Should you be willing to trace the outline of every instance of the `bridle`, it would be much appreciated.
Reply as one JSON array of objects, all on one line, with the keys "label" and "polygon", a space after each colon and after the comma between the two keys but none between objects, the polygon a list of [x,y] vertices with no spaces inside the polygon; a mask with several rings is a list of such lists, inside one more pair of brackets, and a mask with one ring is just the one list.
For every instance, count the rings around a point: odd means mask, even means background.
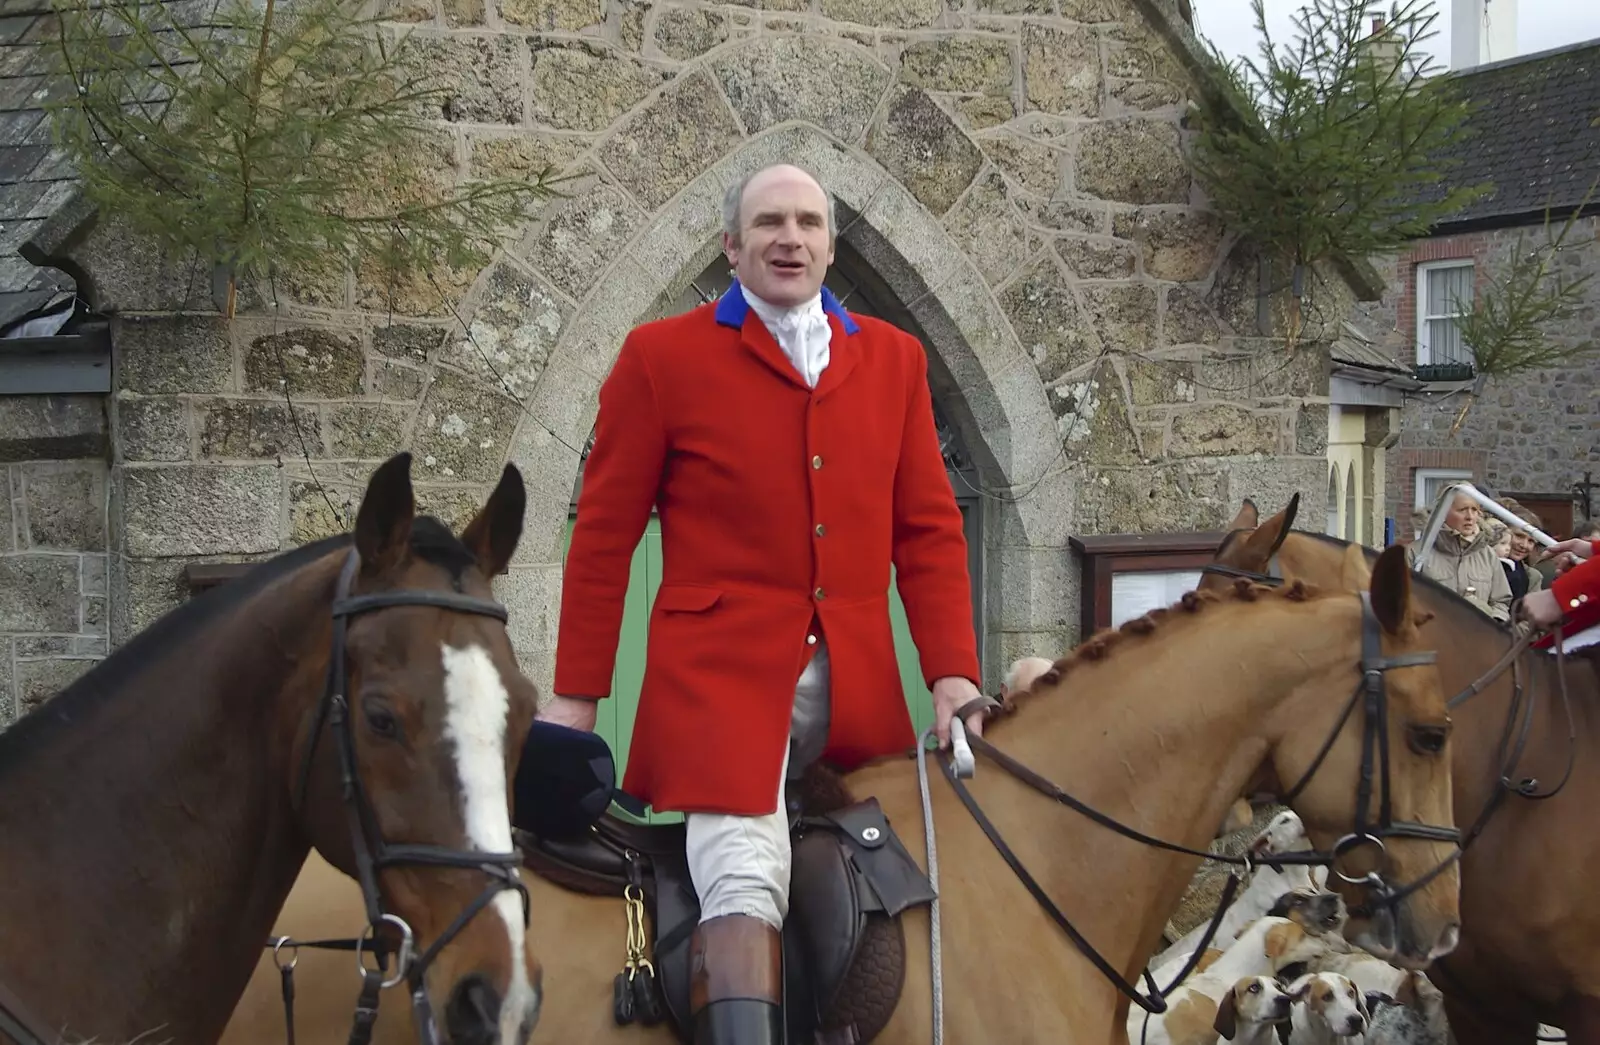
[{"label": "bridle", "polygon": [[[1325,852],[1273,853],[1253,861],[1249,856],[1229,857],[1164,841],[1130,828],[1082,802],[974,733],[967,736],[973,753],[985,755],[1015,778],[1107,829],[1146,846],[1244,868],[1247,875],[1255,862],[1279,870],[1286,865],[1324,866],[1350,885],[1365,885],[1374,899],[1353,913],[1385,908],[1392,912],[1401,900],[1427,885],[1459,858],[1460,833],[1456,828],[1394,820],[1390,796],[1387,671],[1436,663],[1435,651],[1422,651],[1387,657],[1381,651],[1381,628],[1367,592],[1361,592],[1362,624],[1360,678],[1341,715],[1307,771],[1284,798],[1285,805],[1304,790],[1336,742],[1358,705],[1363,709],[1364,721],[1361,768],[1353,829]],[[1242,881],[1240,874],[1229,874],[1220,905],[1188,962],[1165,988],[1158,987],[1147,967],[1143,973],[1149,996],[1127,981],[1078,931],[1012,851],[959,776],[951,752],[944,751],[940,759],[947,780],[987,837],[1041,907],[1117,990],[1150,1014],[1166,1012],[1166,998],[1184,981],[1203,957]],[[1416,881],[1395,888],[1376,870],[1352,878],[1339,868],[1339,860],[1350,851],[1372,844],[1384,852],[1384,839],[1399,837],[1457,843],[1457,853]],[[955,718],[963,720],[972,713],[992,712],[1000,706],[994,699],[983,695],[957,710]],[[1372,815],[1375,785],[1377,813]]]},{"label": "bridle", "polygon": [[[409,989],[414,1019],[422,1045],[437,1045],[439,1038],[425,986],[425,974],[438,955],[502,890],[515,889],[522,897],[525,928],[530,919],[528,892],[517,871],[523,860],[518,852],[494,853],[453,849],[429,844],[390,843],[380,835],[369,796],[357,772],[353,732],[350,725],[346,634],[351,617],[396,606],[431,607],[508,621],[508,610],[497,602],[456,592],[404,589],[353,596],[349,593],[360,562],[358,552],[352,548],[342,566],[332,606],[333,631],[327,678],[292,801],[296,812],[303,808],[316,749],[325,726],[330,726],[339,756],[342,800],[349,826],[357,874],[366,909],[367,928],[355,939],[300,941],[278,936],[269,940],[282,975],[289,1043],[294,1044],[292,973],[302,946],[355,951],[362,982],[350,1038],[351,1045],[366,1045],[370,1038],[382,990],[405,983]],[[378,871],[395,866],[421,866],[478,870],[490,879],[485,888],[423,952],[416,954],[412,929],[398,914],[385,910],[377,884]],[[378,935],[386,929],[400,937],[394,974],[387,975],[389,945]],[[380,966],[372,969],[361,958],[364,948],[374,951]],[[286,946],[294,955],[286,964],[280,956]]]}]

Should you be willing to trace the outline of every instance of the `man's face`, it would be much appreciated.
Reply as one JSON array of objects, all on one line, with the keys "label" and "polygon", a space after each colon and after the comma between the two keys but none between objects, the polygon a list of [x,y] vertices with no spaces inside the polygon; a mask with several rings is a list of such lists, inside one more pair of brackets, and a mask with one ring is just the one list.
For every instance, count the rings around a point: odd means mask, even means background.
[{"label": "man's face", "polygon": [[1510,558],[1516,561],[1524,561],[1534,548],[1534,542],[1532,538],[1520,530],[1511,530],[1510,535]]},{"label": "man's face", "polygon": [[800,305],[818,294],[834,254],[827,219],[827,198],[815,180],[795,167],[781,166],[762,171],[747,185],[740,208],[740,233],[737,239],[724,235],[725,252],[741,284],[765,301],[784,308]]}]

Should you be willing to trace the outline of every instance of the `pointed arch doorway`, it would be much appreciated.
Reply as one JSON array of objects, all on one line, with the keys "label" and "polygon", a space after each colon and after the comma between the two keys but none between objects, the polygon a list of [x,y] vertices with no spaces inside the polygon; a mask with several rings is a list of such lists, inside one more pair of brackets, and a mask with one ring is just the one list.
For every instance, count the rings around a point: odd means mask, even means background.
[{"label": "pointed arch doorway", "polygon": [[[616,754],[619,775],[624,770],[644,671],[649,614],[661,577],[661,545],[658,519],[653,512],[634,555],[620,634],[610,699],[601,702],[596,728]],[[964,521],[972,590],[974,627],[980,652],[984,649],[985,627],[983,608],[984,574],[982,488],[974,459],[934,395],[933,410],[947,475]],[[910,314],[855,250],[842,240],[837,243],[835,261],[823,282],[849,311],[891,322],[928,345],[928,338]],[[919,658],[911,637],[902,603],[891,579],[890,612],[902,682],[914,726],[919,733],[932,722],[931,695],[922,679]],[[674,315],[715,300],[731,286],[732,275],[720,253],[672,301],[662,302],[657,315]],[[583,479],[581,463],[572,495],[562,554],[566,554]],[[650,813],[653,822],[678,820],[677,814]],[[585,461],[594,437],[592,432],[582,451]],[[942,374],[930,373],[930,384],[940,384]]]}]

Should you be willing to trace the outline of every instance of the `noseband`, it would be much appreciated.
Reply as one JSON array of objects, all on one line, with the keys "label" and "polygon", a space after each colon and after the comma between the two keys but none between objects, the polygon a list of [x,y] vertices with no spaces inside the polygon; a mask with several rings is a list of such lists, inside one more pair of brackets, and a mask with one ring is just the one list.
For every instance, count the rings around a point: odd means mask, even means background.
[{"label": "noseband", "polygon": [[[1365,884],[1375,899],[1352,913],[1395,907],[1403,899],[1420,889],[1460,858],[1460,832],[1455,828],[1393,820],[1391,811],[1386,671],[1435,663],[1436,653],[1429,651],[1384,657],[1381,648],[1381,629],[1367,592],[1361,592],[1362,624],[1360,679],[1350,700],[1308,770],[1284,798],[1285,805],[1300,794],[1325,759],[1359,703],[1365,712],[1362,759],[1354,827],[1327,852],[1275,853],[1253,861],[1248,857],[1229,857],[1168,842],[1132,829],[1082,802],[976,734],[967,734],[970,746],[1022,782],[1107,829],[1146,846],[1243,868],[1247,875],[1255,862],[1281,870],[1286,865],[1326,866],[1349,884]],[[1217,910],[1190,959],[1166,988],[1157,987],[1148,968],[1142,973],[1149,995],[1128,982],[1079,932],[1015,855],[959,776],[951,752],[945,750],[939,757],[944,774],[968,811],[1035,900],[1117,990],[1148,1013],[1166,1012],[1166,999],[1202,959],[1242,881],[1240,874],[1230,874]],[[1417,881],[1395,889],[1376,870],[1360,877],[1348,877],[1338,868],[1338,858],[1362,845],[1376,845],[1383,853],[1383,838],[1406,837],[1457,843],[1457,853]],[[955,718],[963,720],[972,713],[995,710],[997,702],[985,695],[958,709]],[[1375,775],[1379,784],[1377,818],[1370,817]]]},{"label": "noseband", "polygon": [[[529,921],[529,896],[517,872],[523,860],[517,852],[495,853],[453,849],[429,844],[392,844],[381,836],[369,796],[358,774],[348,695],[349,677],[346,649],[348,621],[361,614],[398,606],[430,607],[508,621],[508,610],[499,603],[454,592],[406,589],[353,596],[349,594],[360,561],[352,548],[341,570],[331,610],[334,622],[328,676],[294,795],[295,811],[303,808],[314,756],[325,725],[330,726],[339,755],[342,803],[347,814],[359,885],[363,894],[368,924],[362,936],[352,940],[297,941],[280,937],[268,941],[276,956],[286,947],[314,946],[355,951],[363,982],[350,1039],[352,1045],[369,1042],[382,990],[405,982],[410,992],[414,1021],[423,1045],[437,1045],[438,1035],[424,983],[426,972],[441,951],[503,890],[514,889],[521,895],[525,928]],[[490,878],[486,887],[419,956],[415,951],[413,931],[401,916],[385,910],[376,880],[379,870],[400,865],[478,870]],[[280,960],[290,1045],[294,1045],[292,972],[297,957],[286,963]],[[389,947],[378,935],[385,926],[400,936],[395,972],[386,976]],[[380,964],[375,970],[360,959],[363,949],[373,950]]]}]

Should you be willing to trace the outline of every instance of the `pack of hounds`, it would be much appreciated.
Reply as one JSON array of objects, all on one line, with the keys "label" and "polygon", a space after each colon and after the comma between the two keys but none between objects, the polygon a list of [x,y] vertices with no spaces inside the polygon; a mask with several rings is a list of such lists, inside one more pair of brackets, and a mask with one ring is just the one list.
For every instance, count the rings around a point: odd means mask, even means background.
[{"label": "pack of hounds", "polygon": [[[1325,869],[1293,866],[1280,871],[1259,865],[1221,922],[1212,943],[1193,972],[1168,998],[1168,1011],[1155,1016],[1133,1006],[1126,1025],[1132,1045],[1354,1045],[1451,1045],[1442,994],[1424,973],[1402,970],[1345,941],[1342,932],[1347,914],[1342,898],[1325,888]],[[1310,848],[1299,817],[1287,809],[1274,817],[1250,846],[1254,856]],[[1185,966],[1204,936],[1203,924],[1155,956],[1148,965],[1158,985],[1165,987]]]}]

